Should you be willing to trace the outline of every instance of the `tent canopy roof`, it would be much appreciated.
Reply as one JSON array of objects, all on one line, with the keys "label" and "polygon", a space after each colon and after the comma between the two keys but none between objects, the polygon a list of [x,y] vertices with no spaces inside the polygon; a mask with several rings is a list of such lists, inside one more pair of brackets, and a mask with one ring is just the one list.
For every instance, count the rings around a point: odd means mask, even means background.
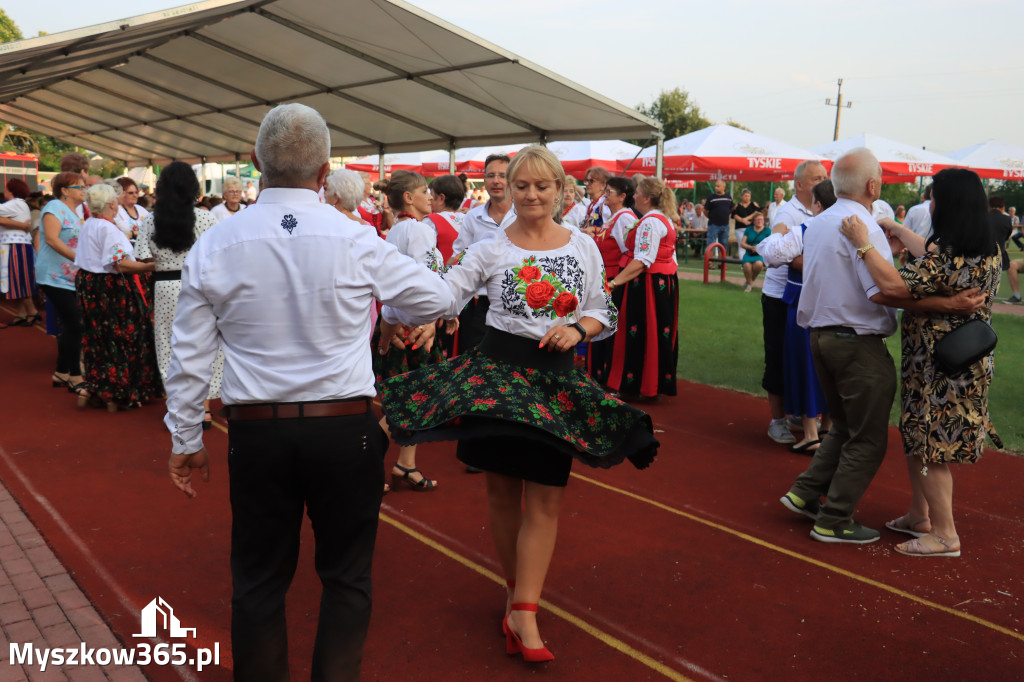
[{"label": "tent canopy roof", "polygon": [[1019,180],[1024,179],[1024,148],[991,139],[950,153],[949,157],[977,172],[981,177],[989,178]]},{"label": "tent canopy roof", "polygon": [[298,101],[318,109],[330,126],[333,155],[355,155],[536,141],[647,137],[658,130],[658,123],[399,0],[341,0],[328,4],[313,0],[208,0],[199,3],[71,31],[0,45],[0,119],[133,164],[162,163],[172,159],[222,161],[247,158],[263,116],[275,104]]}]

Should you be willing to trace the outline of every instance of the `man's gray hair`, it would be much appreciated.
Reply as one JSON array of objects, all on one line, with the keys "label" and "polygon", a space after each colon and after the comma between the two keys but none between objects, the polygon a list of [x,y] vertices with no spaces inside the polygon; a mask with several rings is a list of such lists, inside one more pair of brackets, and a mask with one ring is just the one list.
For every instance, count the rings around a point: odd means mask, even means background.
[{"label": "man's gray hair", "polygon": [[794,172],[794,179],[802,182],[809,168],[813,166],[824,166],[820,161],[812,159],[807,159],[798,164]]},{"label": "man's gray hair", "polygon": [[354,212],[364,196],[365,183],[359,172],[346,169],[340,169],[331,173],[325,180],[325,196],[336,196],[342,208]]},{"label": "man's gray hair", "polygon": [[86,195],[86,203],[91,214],[98,216],[115,200],[117,196],[115,190],[109,185],[105,183],[100,183],[88,188]]},{"label": "man's gray hair", "polygon": [[255,146],[255,154],[260,164],[265,187],[296,187],[316,180],[319,169],[328,161],[330,150],[330,135],[325,121],[316,110],[298,102],[276,106],[266,115],[261,123]]},{"label": "man's gray hair", "polygon": [[878,161],[874,154],[867,148],[862,147],[850,150],[836,161],[832,168],[831,177],[834,190],[837,196],[846,196],[859,197],[863,195],[868,181],[872,179],[881,179],[881,169]]}]

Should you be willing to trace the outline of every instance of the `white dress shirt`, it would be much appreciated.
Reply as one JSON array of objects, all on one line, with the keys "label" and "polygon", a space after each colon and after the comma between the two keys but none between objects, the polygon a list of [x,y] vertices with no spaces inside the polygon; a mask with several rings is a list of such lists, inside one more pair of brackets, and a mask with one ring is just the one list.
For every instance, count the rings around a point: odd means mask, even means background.
[{"label": "white dress shirt", "polygon": [[218,223],[247,208],[245,204],[239,203],[239,208],[234,214],[228,209],[225,202],[222,202],[209,211]]},{"label": "white dress shirt", "polygon": [[773,201],[768,206],[768,226],[773,226],[778,223],[775,219],[778,211],[785,203],[785,201],[777,203]]},{"label": "white dress shirt", "polygon": [[802,236],[796,228],[813,216],[812,210],[801,203],[795,195],[778,209],[772,226],[782,223],[790,228],[789,234],[796,234],[788,239],[790,251],[795,248],[794,243],[801,248],[785,260],[781,255],[773,261],[778,264],[773,266],[762,250],[760,245],[765,245],[765,252],[770,253],[772,248],[778,245],[783,235],[773,234],[756,247],[758,252],[765,260],[767,267],[762,287],[762,293],[766,296],[778,299],[782,298],[788,277],[788,263],[802,251]]},{"label": "white dress shirt", "polygon": [[375,233],[318,200],[316,192],[307,189],[267,188],[260,193],[260,202],[204,233],[192,248],[182,268],[181,289],[172,337],[173,352],[165,384],[168,412],[164,421],[172,433],[173,453],[193,453],[202,447],[203,402],[219,345],[224,351],[222,397],[225,404],[333,400],[375,395],[370,346],[367,337],[373,298],[401,307],[412,324],[431,322],[453,307],[452,295],[441,279],[379,238]]},{"label": "white dress shirt", "polygon": [[912,207],[907,212],[904,222],[904,226],[923,238],[928,239],[932,234],[932,229],[930,205],[932,201],[928,200]]},{"label": "white dress shirt", "polygon": [[895,213],[890,204],[883,200],[880,199],[873,202],[872,209],[872,216],[875,220],[877,222],[883,219],[895,219]]},{"label": "white dress shirt", "polygon": [[841,221],[848,216],[856,215],[867,225],[870,242],[886,260],[892,261],[892,254],[885,234],[861,203],[840,197],[835,204],[815,218],[804,237],[803,285],[797,316],[798,325],[807,328],[834,326],[848,326],[861,335],[879,334],[889,337],[896,329],[896,310],[870,301],[870,297],[880,292],[863,261],[858,257],[856,248],[840,231]]},{"label": "white dress shirt", "polygon": [[[603,260],[595,241],[580,230],[569,230],[570,238],[566,245],[552,250],[526,250],[514,245],[503,230],[496,237],[471,246],[458,264],[451,267],[443,276],[453,296],[451,307],[439,316],[451,320],[482,287],[491,301],[485,324],[496,329],[539,341],[551,327],[578,321],[584,317],[592,317],[605,327],[592,341],[607,338],[615,332],[617,312],[610,295],[605,289]],[[529,287],[533,284],[543,285],[539,278],[548,274],[560,282],[561,292],[557,286],[546,304],[536,308],[531,306]],[[578,302],[577,309],[566,315],[557,315],[557,297],[566,293],[574,294]],[[382,309],[382,316],[389,322],[414,323],[406,310],[396,310],[386,304]],[[535,279],[524,277],[523,267],[531,264],[541,272]],[[525,285],[527,293],[519,291]]]}]

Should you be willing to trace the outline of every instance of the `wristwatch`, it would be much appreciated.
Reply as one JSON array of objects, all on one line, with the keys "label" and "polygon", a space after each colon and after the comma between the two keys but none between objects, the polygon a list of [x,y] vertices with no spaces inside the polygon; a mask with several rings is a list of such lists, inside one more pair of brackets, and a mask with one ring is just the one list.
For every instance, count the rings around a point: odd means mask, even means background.
[{"label": "wristwatch", "polygon": [[571,327],[577,330],[581,335],[581,342],[586,341],[587,337],[587,332],[585,328],[579,322],[574,322],[565,326]]},{"label": "wristwatch", "polygon": [[866,245],[857,249],[857,254],[859,258],[863,260],[867,252],[874,248],[874,245],[870,243]]}]

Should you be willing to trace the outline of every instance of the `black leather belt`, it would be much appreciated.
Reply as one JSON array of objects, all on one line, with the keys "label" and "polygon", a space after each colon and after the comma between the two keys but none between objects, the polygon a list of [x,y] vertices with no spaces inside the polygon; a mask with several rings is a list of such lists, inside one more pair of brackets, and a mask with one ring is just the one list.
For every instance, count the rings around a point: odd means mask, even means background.
[{"label": "black leather belt", "polygon": [[246,421],[278,419],[318,418],[361,415],[370,412],[371,406],[370,399],[365,397],[336,401],[226,405],[220,411],[220,415],[230,420]]},{"label": "black leather belt", "polygon": [[153,282],[164,281],[181,280],[181,270],[173,270],[171,271],[155,271],[153,274]]}]

